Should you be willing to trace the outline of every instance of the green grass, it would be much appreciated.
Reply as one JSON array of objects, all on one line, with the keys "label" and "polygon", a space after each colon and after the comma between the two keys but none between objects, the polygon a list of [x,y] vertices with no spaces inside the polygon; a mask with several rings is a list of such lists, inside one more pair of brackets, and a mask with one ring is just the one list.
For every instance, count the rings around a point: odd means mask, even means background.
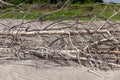
[{"label": "green grass", "polygon": [[[65,18],[67,19],[65,20],[69,19],[73,20],[76,18],[70,18],[77,15],[80,16],[88,15],[93,14],[97,14],[101,13],[101,12],[104,8],[106,5],[98,5],[94,6],[91,4],[81,4],[83,5],[79,4],[73,4],[69,6],[69,10],[60,11],[53,14],[44,18],[44,20],[57,20]],[[6,8],[8,9],[4,9],[0,10],[0,18],[11,18],[22,19],[33,20],[37,19],[43,15],[48,13],[52,11],[53,10],[32,10],[32,12],[27,12],[27,14],[25,10],[16,10],[16,12],[13,11],[14,8]],[[115,6],[116,5],[111,5],[107,7],[105,11],[101,16],[106,18],[106,19],[110,17],[113,13],[113,10],[110,8]],[[81,17],[79,18],[80,20],[87,21],[91,20],[93,16],[89,16],[87,17]],[[112,20],[119,21],[120,19],[120,14],[117,14],[116,16],[112,18]],[[99,18],[96,20],[103,20],[105,19]],[[92,6],[93,10],[91,11],[89,10]],[[25,5],[28,7],[31,5],[27,4]],[[120,5],[117,5],[118,8],[116,8],[117,10],[120,6]],[[24,5],[23,5],[24,7],[26,6]]]},{"label": "green grass", "polygon": [[38,18],[39,16],[44,15],[40,12],[32,13],[28,13],[18,12],[14,13],[12,12],[6,12],[5,14],[1,13],[0,14],[0,18],[12,18],[21,19],[25,19],[30,20],[28,19],[33,20],[34,20]]}]

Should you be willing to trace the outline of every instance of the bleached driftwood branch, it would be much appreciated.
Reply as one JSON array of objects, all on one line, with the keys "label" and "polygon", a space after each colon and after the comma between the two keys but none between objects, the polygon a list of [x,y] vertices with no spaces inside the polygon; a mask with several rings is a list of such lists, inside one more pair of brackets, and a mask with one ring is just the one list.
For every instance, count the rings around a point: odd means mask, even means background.
[{"label": "bleached driftwood branch", "polygon": [[[45,52],[49,53],[47,52],[51,53],[55,53],[55,52],[65,55],[70,55],[72,57],[76,57],[75,53],[81,53],[81,50],[47,50],[49,51],[45,50],[46,51],[41,53],[47,53]],[[99,51],[101,50],[97,51],[97,54],[120,54],[120,51]],[[0,48],[0,52],[15,52],[15,50],[10,48]],[[28,50],[27,53],[30,51],[37,51],[35,50]],[[84,54],[86,54],[85,52]],[[82,53],[83,53],[83,52],[82,51]]]},{"label": "bleached driftwood branch", "polygon": [[0,0],[0,6],[1,8],[11,6],[15,6],[13,4],[6,2],[2,0]]},{"label": "bleached driftwood branch", "polygon": [[[72,59],[77,59],[77,57],[75,53],[81,53],[81,51],[79,50],[51,50],[47,51],[48,52],[50,53],[48,54],[48,55],[52,56],[55,52],[56,54],[56,52],[61,55],[64,55]],[[100,64],[105,63],[113,66],[120,67],[120,65],[113,63],[109,63],[101,61],[102,60],[88,59],[91,61],[97,62],[98,63],[102,63]],[[99,51],[96,53],[101,54],[120,54],[120,51]],[[0,48],[0,52],[14,52],[16,51],[10,48]],[[43,56],[44,54],[37,53],[36,51],[32,51],[35,52],[31,54],[34,55],[36,55]],[[89,60],[85,57],[80,57],[79,55],[79,59],[82,60],[86,61]],[[11,57],[7,57],[7,59],[13,59]],[[4,58],[5,57],[1,58],[0,59],[4,60],[2,59],[6,59],[6,57]],[[45,52],[41,52],[43,53],[46,53],[46,50]],[[26,52],[29,54],[29,51]],[[53,54],[49,54],[52,53],[53,53]]]},{"label": "bleached driftwood branch", "polygon": [[[39,34],[40,35],[70,35],[68,34],[72,35],[85,34],[85,35],[92,34],[101,34],[108,33],[108,30],[88,30],[90,31],[86,30],[73,31],[61,30],[62,31],[58,30],[52,30],[48,31],[38,31],[24,32],[15,32],[9,33],[11,32],[6,33],[2,33],[1,31],[0,35],[5,35],[10,36],[18,34],[18,35],[25,36],[34,36]],[[113,33],[114,32],[120,32],[120,31],[111,31],[113,30],[109,31],[109,32]]]},{"label": "bleached driftwood branch", "polygon": [[113,38],[107,38],[109,39],[103,38],[105,39],[102,39],[91,44],[85,47],[83,50],[86,50],[91,46],[97,45],[103,42],[113,41],[115,39]]}]

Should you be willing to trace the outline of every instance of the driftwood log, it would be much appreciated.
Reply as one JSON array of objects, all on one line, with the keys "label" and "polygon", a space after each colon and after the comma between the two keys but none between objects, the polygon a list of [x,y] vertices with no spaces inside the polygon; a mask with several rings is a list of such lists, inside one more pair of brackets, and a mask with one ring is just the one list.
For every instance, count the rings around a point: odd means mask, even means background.
[{"label": "driftwood log", "polygon": [[120,31],[115,31],[109,30],[111,31],[105,30],[88,30],[90,31],[86,30],[73,31],[61,30],[62,31],[56,30],[53,30],[49,31],[38,31],[24,32],[19,32],[15,31],[11,33],[10,32],[6,33],[2,33],[4,32],[0,33],[0,35],[5,35],[10,36],[14,35],[12,36],[19,34],[17,35],[25,36],[29,36],[42,35],[75,35],[82,34],[86,35],[91,34],[102,34],[110,32],[111,33],[116,32],[120,32]]}]

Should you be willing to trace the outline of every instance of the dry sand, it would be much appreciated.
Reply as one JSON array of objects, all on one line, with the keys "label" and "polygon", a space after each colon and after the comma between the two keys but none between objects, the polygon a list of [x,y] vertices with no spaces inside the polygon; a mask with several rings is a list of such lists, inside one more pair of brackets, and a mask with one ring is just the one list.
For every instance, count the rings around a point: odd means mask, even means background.
[{"label": "dry sand", "polygon": [[83,67],[73,66],[75,67],[71,66],[64,66],[64,67],[59,64],[48,61],[44,64],[45,61],[44,60],[40,61],[42,60],[35,61],[29,60],[26,60],[22,61],[10,61],[9,64],[7,60],[7,63],[5,62],[0,65],[0,80],[120,80],[120,70],[116,70],[112,71],[112,70],[105,72],[106,71],[95,70],[91,70],[87,68]]}]

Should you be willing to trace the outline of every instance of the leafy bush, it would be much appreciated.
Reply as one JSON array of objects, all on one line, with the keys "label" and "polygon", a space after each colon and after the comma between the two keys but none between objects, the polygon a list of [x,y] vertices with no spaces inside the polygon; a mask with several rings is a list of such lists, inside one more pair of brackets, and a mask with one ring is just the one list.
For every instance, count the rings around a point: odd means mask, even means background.
[{"label": "leafy bush", "polygon": [[14,4],[16,4],[16,5],[24,2],[27,3],[40,2],[40,0],[3,0]]},{"label": "leafy bush", "polygon": [[[14,4],[18,4],[23,2],[28,3],[38,2],[43,3],[49,3],[47,2],[53,3],[57,3],[58,0],[3,0]],[[86,3],[90,3],[99,2],[103,2],[103,0],[71,0],[73,4],[74,3],[82,3],[80,4]],[[67,0],[61,0],[63,2]]]},{"label": "leafy bush", "polygon": [[18,4],[24,2],[24,0],[4,0],[13,4]]}]

